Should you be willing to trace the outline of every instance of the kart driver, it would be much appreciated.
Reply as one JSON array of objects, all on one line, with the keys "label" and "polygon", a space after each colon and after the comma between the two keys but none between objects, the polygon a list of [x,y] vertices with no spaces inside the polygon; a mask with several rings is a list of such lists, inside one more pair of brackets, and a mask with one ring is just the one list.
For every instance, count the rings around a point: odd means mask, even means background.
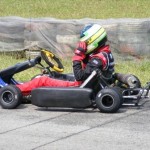
[{"label": "kart driver", "polygon": [[17,87],[23,92],[21,93],[26,93],[31,92],[32,89],[45,86],[56,87],[71,87],[80,86],[83,81],[91,74],[93,70],[100,69],[104,77],[111,79],[114,71],[114,59],[110,49],[108,44],[107,46],[107,34],[104,28],[98,24],[91,24],[84,27],[80,34],[80,40],[74,52],[74,55],[72,59],[73,61],[73,69],[75,80],[76,81],[67,81],[59,79],[48,77],[50,76],[41,76],[30,81],[22,84],[17,85]]}]

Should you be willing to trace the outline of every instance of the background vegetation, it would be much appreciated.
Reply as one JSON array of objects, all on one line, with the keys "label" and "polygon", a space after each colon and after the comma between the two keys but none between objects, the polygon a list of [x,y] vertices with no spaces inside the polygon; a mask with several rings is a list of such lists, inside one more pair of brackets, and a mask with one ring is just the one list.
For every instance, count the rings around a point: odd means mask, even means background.
[{"label": "background vegetation", "polygon": [[92,18],[98,19],[113,18],[143,18],[150,17],[150,10],[149,8],[150,4],[150,0],[0,0],[0,16],[11,16],[32,17],[52,17],[61,19]]},{"label": "background vegetation", "polygon": [[[29,18],[34,17],[38,18],[43,17],[51,17],[61,19],[74,19],[89,18],[97,19],[120,18],[146,18],[150,17],[150,10],[149,8],[150,4],[150,0],[0,0],[0,17],[9,16],[15,16]],[[124,61],[116,60],[116,72],[131,73],[137,75],[140,79],[143,84],[150,79],[149,73],[150,71],[150,62],[148,59]],[[18,62],[24,61],[26,59],[16,59],[16,55],[10,55],[0,54],[0,69],[3,69],[14,64]],[[17,80],[26,81],[32,78],[31,77],[40,72],[37,68],[32,68],[16,75]],[[65,72],[72,72],[71,65],[72,65],[71,61],[63,60],[63,63],[65,67]]]}]

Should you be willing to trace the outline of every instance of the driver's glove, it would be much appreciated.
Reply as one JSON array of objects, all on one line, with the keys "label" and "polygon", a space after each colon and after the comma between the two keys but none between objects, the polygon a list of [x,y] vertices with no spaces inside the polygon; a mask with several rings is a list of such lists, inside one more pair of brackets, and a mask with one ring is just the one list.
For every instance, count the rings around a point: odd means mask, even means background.
[{"label": "driver's glove", "polygon": [[73,62],[74,60],[81,61],[86,57],[86,54],[85,54],[87,50],[87,46],[86,42],[81,41],[81,42],[78,43],[77,47],[74,52],[75,54],[75,56],[73,56]]}]

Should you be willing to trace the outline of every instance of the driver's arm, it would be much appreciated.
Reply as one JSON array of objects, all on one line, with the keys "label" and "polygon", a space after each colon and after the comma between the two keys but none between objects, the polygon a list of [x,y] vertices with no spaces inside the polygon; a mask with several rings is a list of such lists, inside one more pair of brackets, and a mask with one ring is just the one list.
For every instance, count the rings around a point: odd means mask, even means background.
[{"label": "driver's arm", "polygon": [[101,60],[97,58],[94,58],[90,60],[89,61],[84,69],[82,67],[82,61],[73,61],[73,69],[75,77],[77,81],[83,81],[95,70],[100,69],[101,71],[102,67],[102,62]]},{"label": "driver's arm", "polygon": [[82,64],[83,62],[86,58],[86,54],[85,54],[87,50],[87,44],[84,42],[79,42],[76,49],[75,48],[75,53],[74,51],[75,55],[73,57],[73,69],[75,77],[76,80],[79,81],[84,81],[92,72],[94,70],[99,68],[100,70],[102,67],[102,63],[100,59],[96,58],[94,58],[90,60],[89,61],[84,69],[83,70]]}]

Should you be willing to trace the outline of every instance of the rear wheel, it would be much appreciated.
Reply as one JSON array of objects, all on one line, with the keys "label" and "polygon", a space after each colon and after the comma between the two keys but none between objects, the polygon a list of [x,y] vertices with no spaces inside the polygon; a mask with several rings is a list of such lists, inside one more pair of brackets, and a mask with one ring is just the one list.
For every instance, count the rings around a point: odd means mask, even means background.
[{"label": "rear wheel", "polygon": [[96,104],[98,108],[101,112],[108,113],[114,113],[118,111],[121,106],[123,102],[123,100],[121,92],[119,88],[115,88],[115,87],[113,88],[109,88],[103,89],[97,94],[96,99]]},{"label": "rear wheel", "polygon": [[0,89],[0,106],[1,104],[2,108],[7,109],[13,109],[20,105],[21,103],[22,98],[22,94],[19,88],[13,85],[10,85],[6,86]]}]

